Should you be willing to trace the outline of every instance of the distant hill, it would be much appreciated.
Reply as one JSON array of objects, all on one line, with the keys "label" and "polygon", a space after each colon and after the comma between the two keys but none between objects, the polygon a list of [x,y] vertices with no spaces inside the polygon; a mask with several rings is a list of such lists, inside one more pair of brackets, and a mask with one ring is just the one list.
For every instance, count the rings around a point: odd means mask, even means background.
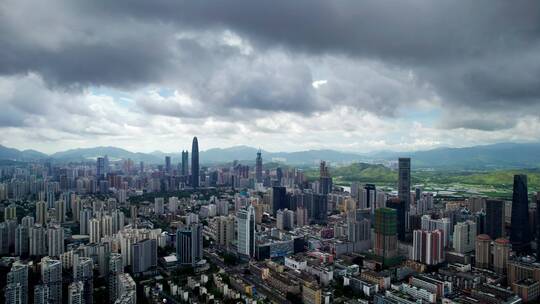
[{"label": "distant hill", "polygon": [[[521,144],[511,143],[498,144],[463,148],[440,148],[426,151],[406,152],[394,152],[388,151],[363,154],[330,150],[312,150],[293,152],[274,152],[262,151],[263,160],[265,163],[275,161],[283,161],[287,164],[301,166],[316,166],[321,159],[328,162],[345,164],[356,163],[385,163],[396,160],[401,156],[411,157],[413,169],[462,170],[482,170],[505,169],[540,168],[540,143]],[[0,146],[0,160],[25,161],[33,161],[51,158],[60,162],[93,160],[99,156],[108,155],[111,160],[130,158],[136,162],[141,161],[153,164],[163,164],[166,155],[172,156],[172,162],[176,164],[180,161],[180,151],[173,153],[166,153],[159,151],[148,153],[138,153],[115,147],[101,147],[74,149],[55,153],[51,155],[32,150],[19,150]],[[245,146],[236,146],[227,148],[215,148],[199,152],[202,164],[228,163],[237,160],[246,163],[253,163],[258,149],[253,147]]]},{"label": "distant hill", "polygon": [[0,145],[0,160],[21,161],[33,161],[49,157],[45,154],[34,150],[25,150],[21,151],[16,149],[10,148]]}]

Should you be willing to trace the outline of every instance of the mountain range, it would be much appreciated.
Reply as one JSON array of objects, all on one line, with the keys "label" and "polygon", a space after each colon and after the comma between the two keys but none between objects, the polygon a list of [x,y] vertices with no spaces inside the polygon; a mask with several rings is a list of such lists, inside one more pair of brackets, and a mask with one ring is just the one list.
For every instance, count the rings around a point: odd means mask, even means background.
[{"label": "mountain range", "polygon": [[[280,161],[295,165],[312,166],[323,160],[332,163],[342,164],[355,162],[386,163],[397,160],[398,157],[411,157],[414,168],[423,169],[436,169],[477,170],[513,168],[540,168],[540,143],[500,143],[489,145],[468,147],[464,148],[439,148],[431,150],[410,152],[391,152],[387,151],[367,153],[355,153],[324,149],[293,152],[275,152],[261,151],[265,162],[274,161]],[[51,160],[57,162],[71,162],[92,161],[99,156],[107,155],[112,161],[129,158],[136,162],[141,161],[152,164],[163,164],[165,155],[172,156],[172,163],[178,163],[180,159],[180,153],[166,153],[159,151],[148,153],[133,152],[115,147],[101,147],[73,149],[55,153],[50,155],[33,150],[21,150],[0,146],[0,160],[30,162],[34,161]],[[202,164],[225,163],[236,160],[253,164],[258,149],[247,146],[235,146],[228,148],[214,148],[199,152]]]}]

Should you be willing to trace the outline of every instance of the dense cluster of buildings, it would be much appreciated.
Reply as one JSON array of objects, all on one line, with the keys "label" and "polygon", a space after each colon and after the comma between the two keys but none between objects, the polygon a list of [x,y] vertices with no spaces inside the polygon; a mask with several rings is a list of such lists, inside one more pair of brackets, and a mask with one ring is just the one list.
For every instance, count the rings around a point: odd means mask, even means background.
[{"label": "dense cluster of buildings", "polygon": [[[515,175],[512,201],[495,200],[482,197],[442,197],[412,185],[410,158],[399,158],[395,189],[378,187],[374,184],[353,183],[350,188],[334,185],[328,163],[320,161],[318,179],[308,180],[302,170],[284,167],[264,168],[261,150],[256,154],[254,167],[234,161],[231,165],[204,167],[199,166],[198,140],[194,137],[191,152],[182,151],[178,166],[167,156],[163,165],[134,165],[131,160],[111,161],[106,156],[97,158],[96,163],[63,164],[37,163],[23,167],[7,166],[0,169],[0,199],[5,203],[3,210],[4,221],[0,223],[0,254],[5,258],[1,261],[7,268],[5,294],[5,303],[94,303],[95,291],[103,287],[107,291],[105,299],[111,303],[135,303],[140,295],[155,300],[171,297],[178,300],[201,299],[208,301],[216,299],[286,301],[308,303],[519,303],[538,300],[540,292],[540,195],[529,196],[526,175]],[[185,287],[173,281],[177,269],[193,269],[200,277],[190,276]],[[169,279],[152,286],[137,283],[164,276]],[[218,267],[220,274],[210,273],[210,264]],[[95,282],[107,282],[106,286],[95,286]]]}]

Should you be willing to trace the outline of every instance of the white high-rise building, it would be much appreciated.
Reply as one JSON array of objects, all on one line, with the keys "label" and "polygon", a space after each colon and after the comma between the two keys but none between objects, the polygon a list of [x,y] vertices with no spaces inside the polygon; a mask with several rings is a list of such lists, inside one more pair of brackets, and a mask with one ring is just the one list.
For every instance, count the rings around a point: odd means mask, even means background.
[{"label": "white high-rise building", "polygon": [[276,218],[276,227],[281,230],[288,230],[293,228],[294,226],[294,211],[286,209],[282,210],[281,209],[277,211]]},{"label": "white high-rise building", "polygon": [[101,219],[101,236],[112,236],[113,234],[113,220],[112,216],[108,215],[104,215]]},{"label": "white high-rise building", "polygon": [[92,210],[90,209],[84,209],[79,212],[79,218],[80,232],[78,232],[82,235],[88,235],[90,234],[89,229],[89,222],[92,217]]},{"label": "white high-rise building", "polygon": [[55,207],[56,215],[55,217],[57,222],[59,223],[63,223],[65,222],[66,214],[66,202],[62,199],[55,202]]},{"label": "white high-rise building", "polygon": [[158,215],[164,214],[164,198],[162,197],[156,197],[154,201],[154,212]]},{"label": "white high-rise building", "polygon": [[47,302],[54,304],[62,304],[62,266],[60,260],[56,260],[49,257],[45,257],[41,259],[41,278],[43,285],[47,287],[48,293]]},{"label": "white high-rise building", "polygon": [[46,202],[42,201],[38,201],[36,204],[36,223],[43,225],[44,225],[47,223],[48,215],[48,210]]},{"label": "white high-rise building", "polygon": [[48,248],[48,255],[51,257],[59,257],[64,251],[64,231],[61,226],[57,224],[49,225],[47,230]]},{"label": "white high-rise building", "polygon": [[427,231],[425,230],[414,230],[413,235],[413,259],[422,263],[429,265],[436,265],[443,262],[445,260],[443,240],[445,234],[440,230]]},{"label": "white high-rise building", "polygon": [[136,285],[134,279],[130,275],[126,273],[119,274],[118,293],[119,297],[115,303],[120,304],[137,304],[136,291]]},{"label": "white high-rise building", "polygon": [[24,256],[29,254],[29,241],[30,243],[29,234],[29,228],[25,225],[22,224],[17,227],[16,231],[15,240],[15,254],[19,256]]},{"label": "white high-rise building", "polygon": [[49,290],[48,286],[44,285],[36,285],[34,288],[34,304],[48,304],[49,302]]},{"label": "white high-rise building", "polygon": [[93,218],[89,220],[89,227],[90,243],[99,243],[100,239],[101,239],[100,228],[100,222],[98,219],[94,218]]},{"label": "white high-rise building", "polygon": [[117,300],[119,296],[118,292],[119,284],[119,275],[124,273],[124,267],[121,254],[115,253],[111,253],[109,261],[109,272],[108,276],[109,286],[109,297],[112,303]]},{"label": "white high-rise building", "polygon": [[21,225],[25,226],[30,230],[33,225],[34,227],[35,221],[35,220],[33,216],[27,215],[28,216],[24,216],[21,220]]},{"label": "white high-rise building", "polygon": [[444,243],[444,247],[448,247],[450,242],[450,238],[452,230],[451,222],[449,218],[432,219],[430,215],[423,215],[421,218],[421,229],[427,231],[442,230],[444,238],[443,239]]},{"label": "white high-rise building", "polygon": [[253,257],[255,253],[255,211],[252,205],[249,205],[246,209],[242,209],[238,211],[237,216],[237,224],[238,242],[237,246],[238,250],[238,253],[246,256]]},{"label": "white high-rise building", "polygon": [[476,223],[470,220],[465,221],[457,223],[454,227],[453,242],[453,246],[455,251],[461,253],[466,253],[475,250],[475,243],[477,232],[476,227]]}]

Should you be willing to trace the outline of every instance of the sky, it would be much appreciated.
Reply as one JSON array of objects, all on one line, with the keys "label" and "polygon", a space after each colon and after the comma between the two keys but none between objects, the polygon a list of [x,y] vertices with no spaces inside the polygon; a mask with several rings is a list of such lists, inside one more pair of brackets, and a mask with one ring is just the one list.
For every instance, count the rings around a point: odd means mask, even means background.
[{"label": "sky", "polygon": [[201,150],[239,145],[259,147],[269,151],[292,151],[323,148],[355,152],[424,150],[440,147],[458,147],[504,142],[540,142],[540,1],[471,0],[390,0],[386,1],[338,0],[213,1],[201,0],[114,0],[2,0],[0,4],[0,145],[22,149],[34,149],[49,153],[73,148],[112,146],[143,152],[159,150],[169,152],[189,148],[193,135],[198,137]]}]

